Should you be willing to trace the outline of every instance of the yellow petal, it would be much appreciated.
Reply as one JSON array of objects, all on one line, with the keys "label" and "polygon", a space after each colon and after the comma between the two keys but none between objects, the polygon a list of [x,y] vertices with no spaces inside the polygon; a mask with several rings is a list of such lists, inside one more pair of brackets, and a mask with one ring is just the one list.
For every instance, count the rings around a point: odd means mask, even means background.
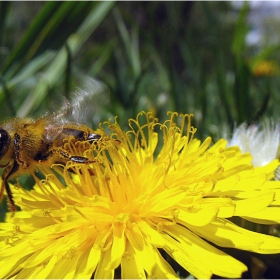
[{"label": "yellow petal", "polygon": [[175,225],[165,230],[170,236],[166,235],[167,244],[164,248],[167,252],[173,256],[175,260],[179,263],[193,275],[198,278],[210,278],[213,273],[224,277],[232,278],[236,278],[241,276],[243,272],[247,270],[246,266],[242,263],[223,252],[214,247],[193,233],[184,229],[185,228]]},{"label": "yellow petal", "polygon": [[141,230],[143,235],[146,236],[146,240],[151,244],[159,248],[163,247],[163,246],[165,242],[161,234],[161,233],[154,229],[147,223],[144,221],[138,223],[139,227]]},{"label": "yellow petal", "polygon": [[138,226],[139,225],[133,224],[131,228],[127,229],[126,229],[125,233],[128,240],[132,247],[137,249],[139,250],[143,250],[144,244],[144,238],[141,231],[140,230]]},{"label": "yellow petal", "polygon": [[176,279],[178,278],[176,274],[173,270],[162,257],[156,248],[153,247],[148,244],[147,243],[143,250],[139,251],[135,250],[137,260],[141,263],[146,272],[147,272],[148,278],[157,279]]},{"label": "yellow petal", "polygon": [[163,249],[179,264],[190,273],[194,276],[199,279],[210,279],[212,275],[212,274],[211,270],[207,267],[203,266],[201,259],[197,254],[197,253],[190,252],[190,254],[186,249],[188,248],[184,247],[184,248],[175,242],[173,238],[166,237],[166,243]]},{"label": "yellow petal", "polygon": [[280,222],[280,208],[278,207],[269,207],[257,212],[252,213],[248,216],[243,216],[243,218],[253,222],[255,223],[266,224],[279,224]]},{"label": "yellow petal", "polygon": [[194,226],[203,226],[211,222],[216,216],[218,211],[219,210],[213,207],[212,208],[208,207],[210,208],[203,208],[199,209],[191,208],[187,211],[181,209],[179,210],[178,219],[179,219],[185,222]]},{"label": "yellow petal", "polygon": [[95,270],[100,259],[101,251],[102,250],[98,250],[92,246],[92,247],[87,250],[84,250],[77,264],[77,267],[73,279],[79,279],[77,278],[84,279],[90,279],[90,278]]},{"label": "yellow petal", "polygon": [[275,237],[250,231],[242,228],[236,225],[225,219],[220,219],[216,221],[209,224],[202,228],[189,226],[192,231],[196,233],[200,236],[210,241],[219,246],[223,247],[236,248],[249,251],[265,254],[272,254],[280,252],[280,238]]},{"label": "yellow petal", "polygon": [[131,247],[129,241],[126,245],[126,251],[124,255],[123,256],[121,263],[121,278],[124,279],[145,279],[146,277],[145,272],[140,262],[136,259],[136,255],[132,245]]},{"label": "yellow petal", "polygon": [[195,207],[200,207],[198,208],[204,209],[205,212],[209,211],[208,215],[213,212],[214,208],[218,217],[232,217],[234,214],[235,210],[235,206],[232,200],[233,199],[221,197],[215,198],[217,197],[207,197],[209,198],[204,198],[198,201],[195,205]]},{"label": "yellow petal", "polygon": [[[3,279],[7,278],[6,279],[10,278],[14,275],[16,275],[21,271],[21,267],[20,266],[21,262],[25,260],[25,259],[29,257],[27,256],[24,258],[20,258],[15,262],[11,261],[11,259],[10,258],[6,258],[4,261],[1,261],[1,278]],[[24,277],[27,278],[29,277]]]},{"label": "yellow petal", "polygon": [[274,199],[274,192],[268,192],[266,193],[262,192],[262,194],[257,196],[242,200],[234,201],[235,206],[236,204],[235,216],[245,216],[253,214],[267,207]]},{"label": "yellow petal", "polygon": [[[115,269],[116,268],[119,266],[120,262],[125,250],[125,244],[124,233],[123,229],[121,235],[119,235],[115,234],[115,230],[113,230],[114,232],[113,236],[113,240],[111,252],[111,256],[110,267]],[[116,227],[115,225],[114,228]]]},{"label": "yellow petal", "polygon": [[113,270],[110,266],[111,256],[111,250],[109,249],[107,250],[102,252],[102,254],[96,270],[94,276],[95,279],[113,279],[114,277],[114,268]]}]

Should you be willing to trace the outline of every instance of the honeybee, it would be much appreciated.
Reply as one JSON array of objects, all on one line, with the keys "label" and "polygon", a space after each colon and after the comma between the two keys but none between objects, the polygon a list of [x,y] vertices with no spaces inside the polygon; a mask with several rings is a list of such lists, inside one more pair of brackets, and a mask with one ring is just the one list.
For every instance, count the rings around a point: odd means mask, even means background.
[{"label": "honeybee", "polygon": [[13,178],[21,174],[29,173],[37,168],[38,164],[45,164],[50,167],[54,163],[64,163],[71,161],[81,163],[90,163],[86,157],[72,155],[65,145],[65,141],[71,137],[74,142],[83,141],[87,141],[91,143],[100,139],[101,135],[97,134],[90,128],[82,123],[83,117],[90,111],[92,104],[92,97],[97,94],[107,95],[102,84],[94,80],[90,80],[90,89],[80,91],[69,101],[65,101],[61,109],[56,112],[46,114],[38,119],[25,118],[21,119],[17,118],[12,119],[0,124],[0,168],[4,168],[2,175],[2,183],[0,193],[0,202],[3,198],[5,189],[7,195],[9,207],[12,212],[16,212],[16,208],[8,181]]}]

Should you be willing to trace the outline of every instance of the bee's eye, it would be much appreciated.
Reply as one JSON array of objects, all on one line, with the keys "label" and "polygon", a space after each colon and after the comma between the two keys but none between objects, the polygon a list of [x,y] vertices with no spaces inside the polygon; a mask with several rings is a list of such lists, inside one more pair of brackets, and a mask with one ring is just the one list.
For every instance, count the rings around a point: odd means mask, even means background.
[{"label": "bee's eye", "polygon": [[9,147],[10,143],[10,137],[7,131],[6,130],[0,129],[0,159],[4,156]]}]

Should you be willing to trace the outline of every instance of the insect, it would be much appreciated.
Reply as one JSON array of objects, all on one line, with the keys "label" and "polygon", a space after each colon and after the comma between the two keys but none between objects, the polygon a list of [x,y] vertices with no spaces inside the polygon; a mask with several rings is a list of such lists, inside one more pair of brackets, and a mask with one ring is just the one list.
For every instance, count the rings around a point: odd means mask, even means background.
[{"label": "insect", "polygon": [[79,91],[70,101],[66,101],[60,110],[45,115],[36,120],[29,118],[18,119],[18,117],[0,124],[0,168],[4,168],[2,175],[2,183],[0,193],[0,202],[3,198],[4,190],[6,190],[10,211],[15,212],[16,208],[8,181],[12,178],[25,173],[29,173],[37,168],[38,164],[44,164],[50,167],[54,163],[64,163],[71,161],[81,163],[89,163],[89,160],[85,157],[71,154],[64,145],[66,140],[71,137],[74,142],[83,141],[87,141],[91,143],[100,139],[101,135],[97,134],[90,128],[82,123],[84,116],[90,113],[91,106],[94,105],[92,101],[93,96],[102,91],[103,98],[106,92],[103,92],[103,85],[94,80],[90,80],[91,89]]}]

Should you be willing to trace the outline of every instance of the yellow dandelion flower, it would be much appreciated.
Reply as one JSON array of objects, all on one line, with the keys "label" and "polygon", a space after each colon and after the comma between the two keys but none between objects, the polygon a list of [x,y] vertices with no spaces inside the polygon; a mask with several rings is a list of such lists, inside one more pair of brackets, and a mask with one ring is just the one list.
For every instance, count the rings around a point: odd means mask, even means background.
[{"label": "yellow dandelion flower", "polygon": [[194,138],[195,130],[190,123],[190,115],[178,116],[173,113],[165,123],[160,123],[149,113],[142,113],[134,120],[129,120],[130,130],[125,133],[116,122],[108,123],[106,129],[110,131],[110,137],[93,145],[90,150],[84,151],[81,145],[71,146],[74,154],[86,153],[89,158],[93,157],[95,162],[86,165],[69,162],[63,170],[64,186],[56,173],[48,175],[45,180],[38,181],[31,192],[17,187],[14,193],[15,200],[22,210],[13,216],[8,215],[6,222],[1,224],[0,242],[0,278],[153,278],[179,278],[164,256],[167,254],[185,269],[197,278],[210,278],[212,274],[230,278],[240,277],[247,268],[244,264],[215,247],[211,243],[224,247],[236,248],[264,254],[280,252],[280,239],[275,237],[249,231],[234,224],[228,219],[234,216],[240,216],[256,222],[271,223],[279,223],[280,199],[280,182],[271,180],[274,171],[278,165],[277,159],[263,167],[254,167],[250,164],[251,156],[243,153],[236,147],[226,148],[226,141],[222,139],[209,148],[212,139],[208,138],[202,143]]}]

